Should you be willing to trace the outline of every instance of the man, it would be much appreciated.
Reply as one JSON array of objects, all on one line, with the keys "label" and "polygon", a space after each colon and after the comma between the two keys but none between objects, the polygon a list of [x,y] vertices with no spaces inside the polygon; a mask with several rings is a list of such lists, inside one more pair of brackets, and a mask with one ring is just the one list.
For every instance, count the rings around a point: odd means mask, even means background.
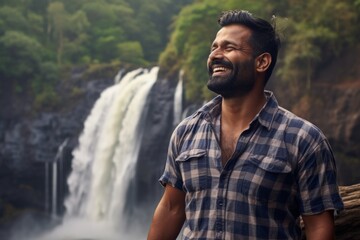
[{"label": "man", "polygon": [[208,88],[219,95],[181,123],[174,132],[170,144],[165,170],[159,181],[165,188],[164,194],[155,212],[148,236],[148,240],[176,239],[183,226],[182,239],[301,239],[299,216],[303,219],[307,239],[333,239],[334,227],[333,211],[343,207],[336,180],[336,168],[334,158],[328,142],[319,129],[312,124],[279,107],[274,95],[264,89],[275,65],[280,42],[273,27],[267,21],[254,17],[248,11],[227,11],[219,19],[220,28],[212,45],[208,61],[209,80]]}]

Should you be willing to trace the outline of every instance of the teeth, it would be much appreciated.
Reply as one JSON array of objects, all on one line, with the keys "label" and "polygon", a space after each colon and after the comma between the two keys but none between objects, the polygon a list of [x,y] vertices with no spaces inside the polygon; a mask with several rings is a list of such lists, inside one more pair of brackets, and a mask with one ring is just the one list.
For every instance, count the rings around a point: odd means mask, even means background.
[{"label": "teeth", "polygon": [[215,67],[213,70],[213,72],[225,71],[228,70],[224,67]]}]

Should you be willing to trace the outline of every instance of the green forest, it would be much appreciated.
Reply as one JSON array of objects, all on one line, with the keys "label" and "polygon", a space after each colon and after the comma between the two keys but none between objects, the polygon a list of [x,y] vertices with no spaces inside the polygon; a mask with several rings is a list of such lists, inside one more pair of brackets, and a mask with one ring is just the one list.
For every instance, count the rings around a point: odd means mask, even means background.
[{"label": "green forest", "polygon": [[360,30],[358,26],[360,13],[360,0],[347,0],[343,1],[329,0],[323,1],[309,0],[305,1],[295,0],[269,1],[264,0],[250,1],[222,1],[210,0],[206,1],[196,1],[182,10],[176,20],[170,41],[160,58],[160,65],[166,65],[170,68],[175,66],[174,62],[178,63],[178,68],[184,69],[187,81],[187,99],[195,100],[199,95],[199,89],[203,94],[203,98],[208,98],[209,93],[206,88],[207,74],[204,70],[205,62],[209,52],[209,47],[218,28],[215,22],[220,11],[226,9],[246,9],[256,15],[273,22],[282,41],[282,47],[276,75],[286,82],[295,79],[302,82],[307,81],[307,88],[311,88],[311,79],[316,69],[330,59],[337,56],[346,48],[351,48],[357,46]]},{"label": "green forest", "polygon": [[174,1],[166,0],[143,1],[139,0],[80,0],[72,1],[62,0],[58,1],[48,0],[0,0],[0,93],[2,100],[11,98],[5,96],[30,96],[35,107],[39,108],[48,106],[52,107],[60,101],[54,87],[64,79],[63,75],[71,68],[83,65],[95,67],[110,65],[119,67],[126,64],[145,67],[157,63],[158,56],[168,42],[169,28],[173,18],[184,5],[190,2],[189,0]]},{"label": "green forest", "polygon": [[230,0],[226,1],[208,0],[156,0],[150,1],[126,0],[0,0],[0,92],[2,102],[8,96],[28,96],[37,110],[43,106],[54,106],[60,102],[54,87],[64,81],[63,75],[75,66],[99,67],[108,65],[115,66],[144,66],[159,65],[168,72],[184,70],[186,83],[186,99],[192,102],[201,101],[210,97],[210,93],[204,88],[207,77],[205,67],[205,62],[209,52],[209,46],[218,28],[216,19],[222,10],[231,9],[247,9],[255,15],[273,22],[282,39],[282,52],[276,72],[277,76],[285,81],[294,81],[290,84],[296,88],[296,81],[306,82],[306,87],[310,88],[313,75],[316,69],[340,54],[343,50],[358,46],[359,26],[360,0],[326,0],[322,1],[314,0],[303,1],[299,0]]}]

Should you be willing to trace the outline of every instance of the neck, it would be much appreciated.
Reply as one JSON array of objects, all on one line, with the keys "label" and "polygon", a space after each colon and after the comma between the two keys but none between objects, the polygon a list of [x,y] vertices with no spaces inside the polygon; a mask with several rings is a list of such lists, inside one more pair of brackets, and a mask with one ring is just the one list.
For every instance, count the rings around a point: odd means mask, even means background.
[{"label": "neck", "polygon": [[228,126],[232,128],[236,131],[240,131],[241,132],[247,128],[252,120],[261,109],[264,105],[266,101],[266,98],[263,90],[255,92],[252,92],[248,94],[229,98],[223,98],[222,105],[222,124],[226,124]]}]

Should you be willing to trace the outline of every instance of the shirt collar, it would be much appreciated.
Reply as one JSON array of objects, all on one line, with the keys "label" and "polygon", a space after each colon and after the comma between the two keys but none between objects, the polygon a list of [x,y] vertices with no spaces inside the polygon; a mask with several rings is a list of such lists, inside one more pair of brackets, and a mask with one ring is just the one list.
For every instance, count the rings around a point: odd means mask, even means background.
[{"label": "shirt collar", "polygon": [[209,122],[215,123],[216,120],[221,113],[221,105],[222,99],[221,95],[218,95],[199,109],[199,113],[203,115],[204,119]]},{"label": "shirt collar", "polygon": [[[272,91],[265,90],[264,92],[267,100],[263,107],[255,117],[251,123],[252,124],[257,120],[262,125],[265,127],[269,130],[270,130],[277,111],[279,106],[277,101]],[[219,95],[214,98],[202,107],[199,111],[200,113],[204,114],[205,119],[210,122],[214,122],[221,113],[221,107],[222,97]]]},{"label": "shirt collar", "polygon": [[270,130],[276,114],[279,107],[278,103],[273,93],[273,92],[266,90],[264,92],[267,99],[267,100],[263,107],[254,119],[258,119],[259,123],[265,127],[269,130]]}]

